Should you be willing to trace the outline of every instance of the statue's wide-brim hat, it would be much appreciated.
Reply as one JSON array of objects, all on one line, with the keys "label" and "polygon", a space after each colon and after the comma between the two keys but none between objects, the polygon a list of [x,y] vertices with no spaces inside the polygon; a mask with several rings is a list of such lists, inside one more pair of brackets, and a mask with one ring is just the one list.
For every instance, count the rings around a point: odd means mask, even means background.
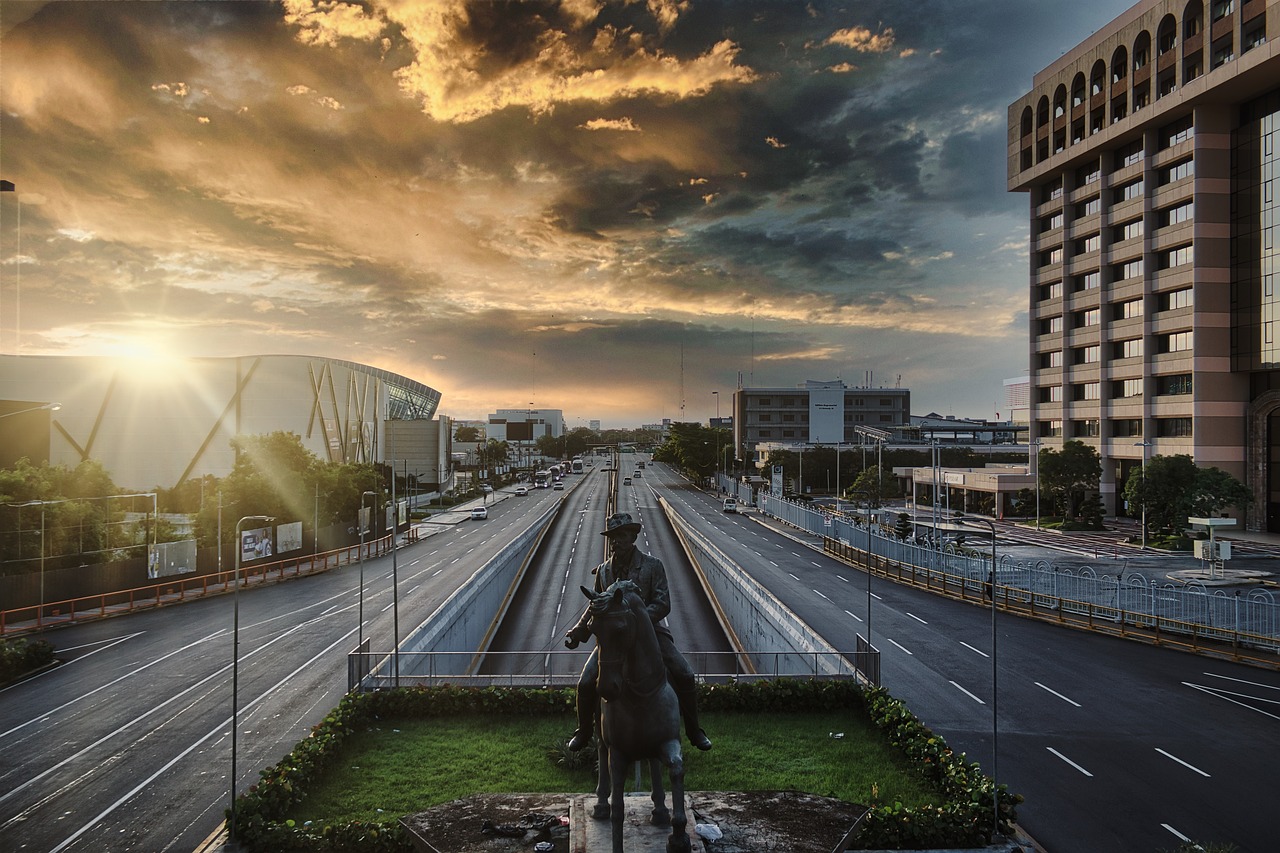
[{"label": "statue's wide-brim hat", "polygon": [[631,515],[627,513],[617,513],[607,518],[605,530],[601,531],[601,535],[608,536],[612,534],[623,532],[629,532],[638,533],[641,529],[642,525],[633,519]]}]

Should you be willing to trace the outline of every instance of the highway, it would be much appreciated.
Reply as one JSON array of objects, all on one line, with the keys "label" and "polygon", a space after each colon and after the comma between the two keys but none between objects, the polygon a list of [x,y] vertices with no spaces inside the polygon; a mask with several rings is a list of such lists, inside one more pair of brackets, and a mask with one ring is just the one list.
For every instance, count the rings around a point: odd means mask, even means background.
[{"label": "highway", "polygon": [[[1126,853],[1176,849],[1181,839],[1234,843],[1241,853],[1270,853],[1278,849],[1280,833],[1260,805],[1275,788],[1274,760],[1280,753],[1280,674],[1011,617],[997,616],[994,669],[991,611],[874,578],[868,595],[867,576],[748,518],[722,514],[718,498],[695,488],[662,466],[654,466],[649,483],[660,482],[676,508],[703,530],[719,531],[716,543],[837,649],[850,650],[855,633],[869,634],[882,653],[882,684],[951,745],[992,772],[992,742],[998,741],[997,779],[1028,799],[1019,810],[1021,824],[1052,853]],[[999,706],[994,739],[992,704]]]},{"label": "highway", "polygon": [[[664,559],[672,583],[671,625],[682,648],[717,653],[717,641],[701,633],[712,622],[655,503],[659,494],[837,648],[851,649],[855,633],[869,634],[883,652],[883,683],[954,747],[992,771],[993,705],[998,697],[998,779],[1029,799],[1020,809],[1021,823],[1052,853],[1173,850],[1182,836],[1202,841],[1232,841],[1242,853],[1275,850],[1275,826],[1258,807],[1275,788],[1272,760],[1280,753],[1280,675],[1009,617],[997,618],[998,649],[992,646],[991,611],[873,579],[831,559],[752,517],[723,514],[717,497],[695,489],[662,465],[619,489],[619,509],[637,515],[645,525],[639,547]],[[50,632],[64,665],[0,692],[0,849],[31,851],[192,851],[219,826],[229,790],[231,595]],[[528,497],[502,496],[486,521],[463,520],[397,552],[401,633],[428,616],[487,559],[556,500],[566,504],[510,614],[498,638],[503,648],[538,651],[532,663],[572,676],[589,647],[566,653],[559,638],[582,610],[579,585],[591,586],[590,570],[602,557],[606,478],[597,466],[562,492],[535,489]],[[346,687],[346,653],[357,644],[358,565],[255,590],[240,596],[240,665],[237,787],[247,789],[260,769],[278,761],[338,701]],[[365,564],[364,631],[376,651],[391,648],[391,557]],[[625,475],[635,461],[622,457]]]},{"label": "highway", "polygon": [[[62,666],[0,691],[0,851],[193,851],[220,826],[229,798],[233,595],[226,595],[49,632]],[[346,689],[346,654],[357,646],[360,567],[353,564],[313,577],[255,589],[241,594],[237,787],[241,792],[258,779],[258,771],[277,762],[340,700]],[[488,521],[461,520],[397,552],[401,633],[425,619],[478,567],[564,493],[538,489],[526,498],[508,497],[492,505]],[[365,563],[364,630],[374,652],[392,648],[392,558],[388,556]]]}]

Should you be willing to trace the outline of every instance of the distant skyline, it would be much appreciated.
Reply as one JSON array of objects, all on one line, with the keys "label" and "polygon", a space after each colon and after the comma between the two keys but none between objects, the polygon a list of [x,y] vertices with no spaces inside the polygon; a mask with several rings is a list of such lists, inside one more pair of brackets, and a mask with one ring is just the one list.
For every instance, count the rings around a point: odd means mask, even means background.
[{"label": "distant skyline", "polygon": [[467,420],[522,406],[563,409],[568,430],[598,418],[606,428],[709,417],[728,414],[735,385],[790,386],[812,379],[910,388],[915,413],[1005,418],[1002,380],[1027,373],[1027,197],[1005,192],[1007,106],[1031,88],[1032,75],[1131,6],[1118,0],[756,2],[684,0],[538,2],[30,2],[0,3],[0,176],[17,190],[0,193],[0,353],[140,356],[161,372],[164,358],[289,353],[347,359],[392,370],[440,390],[442,413]]}]

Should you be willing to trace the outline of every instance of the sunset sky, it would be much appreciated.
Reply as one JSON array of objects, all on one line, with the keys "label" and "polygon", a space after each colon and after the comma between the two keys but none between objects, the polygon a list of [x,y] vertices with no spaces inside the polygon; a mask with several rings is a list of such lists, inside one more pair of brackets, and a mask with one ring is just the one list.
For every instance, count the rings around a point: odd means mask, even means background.
[{"label": "sunset sky", "polygon": [[1128,0],[903,0],[824,2],[665,0],[538,2],[51,2],[0,2],[0,177],[16,184],[0,200],[0,353],[172,357],[288,353],[348,359],[393,370],[442,391],[441,412],[461,419],[525,405],[563,409],[570,428],[598,418],[609,428],[672,419],[705,420],[738,384],[788,386],[815,379],[911,388],[914,412],[1006,417],[1001,381],[1027,373],[1027,197],[1005,192],[1006,107],[1030,88],[1033,74],[1132,5]]}]

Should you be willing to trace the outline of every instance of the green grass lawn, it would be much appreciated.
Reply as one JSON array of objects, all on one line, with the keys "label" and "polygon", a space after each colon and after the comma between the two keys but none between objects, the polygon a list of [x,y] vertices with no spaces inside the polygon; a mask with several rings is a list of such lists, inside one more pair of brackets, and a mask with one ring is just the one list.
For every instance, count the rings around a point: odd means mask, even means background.
[{"label": "green grass lawn", "polygon": [[[334,824],[354,820],[381,820],[415,812],[475,793],[589,792],[595,789],[595,774],[584,769],[570,770],[555,763],[574,723],[570,716],[535,717],[480,715],[389,722],[355,735],[288,818]],[[753,714],[721,712],[703,714],[703,722],[716,747],[705,754],[684,743],[687,789],[691,791],[740,790],[798,790],[863,804],[900,802],[909,807],[941,802],[940,794],[859,715],[845,712]]]}]

